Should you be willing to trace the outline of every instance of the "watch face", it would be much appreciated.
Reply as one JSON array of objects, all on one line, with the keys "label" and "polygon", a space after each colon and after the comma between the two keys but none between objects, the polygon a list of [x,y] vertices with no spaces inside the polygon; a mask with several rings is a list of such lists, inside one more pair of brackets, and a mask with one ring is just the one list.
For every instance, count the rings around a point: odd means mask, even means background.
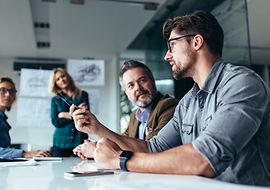
[{"label": "watch face", "polygon": [[120,154],[120,158],[127,158],[127,159],[131,158],[131,157],[133,154],[133,152],[129,151],[124,151]]}]

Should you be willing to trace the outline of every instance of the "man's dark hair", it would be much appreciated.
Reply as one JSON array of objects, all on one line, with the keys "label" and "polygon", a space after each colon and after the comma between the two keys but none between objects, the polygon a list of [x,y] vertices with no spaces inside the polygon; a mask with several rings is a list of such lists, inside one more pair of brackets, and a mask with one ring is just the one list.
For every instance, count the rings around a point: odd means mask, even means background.
[{"label": "man's dark hair", "polygon": [[125,72],[131,69],[137,68],[141,68],[144,69],[152,81],[155,83],[155,81],[152,73],[150,69],[144,64],[138,61],[132,60],[127,60],[129,61],[125,61],[122,66],[120,70],[119,75],[120,84],[122,84],[122,82],[123,76]]},{"label": "man's dark hair", "polygon": [[204,39],[210,51],[211,52],[216,55],[222,56],[223,42],[224,38],[224,34],[222,29],[220,25],[216,19],[211,13],[204,11],[195,11],[194,13],[188,14],[184,16],[179,16],[172,19],[169,19],[164,23],[163,28],[163,35],[166,40],[168,40],[173,29],[177,32],[176,33],[185,35],[190,34],[200,34]]}]

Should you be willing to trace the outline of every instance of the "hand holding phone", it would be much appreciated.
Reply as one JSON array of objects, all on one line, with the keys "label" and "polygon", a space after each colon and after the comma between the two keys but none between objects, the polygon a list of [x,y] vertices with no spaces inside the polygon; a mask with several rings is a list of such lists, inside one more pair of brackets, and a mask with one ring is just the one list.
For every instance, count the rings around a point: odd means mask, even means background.
[{"label": "hand holding phone", "polygon": [[65,172],[64,175],[66,176],[73,177],[77,177],[92,176],[106,175],[110,175],[115,173],[112,171],[88,171],[86,172]]}]

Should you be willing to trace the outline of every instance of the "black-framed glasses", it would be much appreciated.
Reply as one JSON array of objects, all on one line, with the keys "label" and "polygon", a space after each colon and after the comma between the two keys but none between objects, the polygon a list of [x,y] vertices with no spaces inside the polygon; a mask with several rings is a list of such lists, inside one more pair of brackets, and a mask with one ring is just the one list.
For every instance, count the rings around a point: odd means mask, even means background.
[{"label": "black-framed glasses", "polygon": [[0,94],[3,95],[4,95],[8,92],[10,93],[8,94],[14,95],[18,92],[17,91],[15,88],[9,89],[3,87],[1,88],[0,89]]},{"label": "black-framed glasses", "polygon": [[178,40],[185,37],[195,36],[197,34],[188,34],[186,35],[185,35],[174,38],[169,39],[167,42],[168,49],[171,54],[172,52],[172,47],[171,42],[177,40]]}]

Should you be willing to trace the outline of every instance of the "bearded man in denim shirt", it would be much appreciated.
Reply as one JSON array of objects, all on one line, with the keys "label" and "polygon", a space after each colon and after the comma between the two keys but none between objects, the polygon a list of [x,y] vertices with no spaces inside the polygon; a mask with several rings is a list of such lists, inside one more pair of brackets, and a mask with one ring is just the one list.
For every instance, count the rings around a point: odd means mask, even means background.
[{"label": "bearded man in denim shirt", "polygon": [[83,110],[74,110],[74,105],[71,109],[77,129],[89,133],[95,134],[102,138],[94,147],[93,155],[96,162],[110,168],[119,168],[126,171],[173,174],[195,175],[209,177],[228,182],[243,184],[270,186],[270,92],[268,87],[256,73],[248,68],[237,66],[227,63],[221,59],[224,35],[221,27],[215,17],[210,13],[203,11],[196,11],[190,14],[167,20],[164,25],[163,32],[164,36],[167,40],[168,48],[165,58],[172,67],[173,75],[176,80],[185,77],[192,77],[195,83],[193,87],[180,101],[175,111],[174,116],[162,129],[156,136],[147,141],[141,141],[122,137],[110,131],[103,125],[90,113],[82,115]]}]

